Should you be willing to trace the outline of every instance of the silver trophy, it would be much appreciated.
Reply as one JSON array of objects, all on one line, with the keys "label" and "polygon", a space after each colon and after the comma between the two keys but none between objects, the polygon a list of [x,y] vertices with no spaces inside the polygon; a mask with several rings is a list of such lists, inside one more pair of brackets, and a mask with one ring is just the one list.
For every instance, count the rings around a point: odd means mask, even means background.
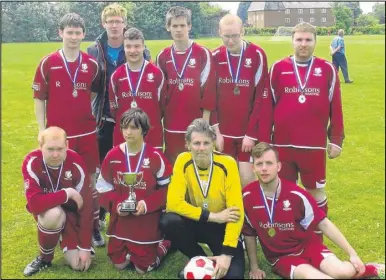
[{"label": "silver trophy", "polygon": [[118,179],[124,186],[129,187],[130,190],[128,198],[122,202],[120,211],[123,212],[130,212],[128,213],[136,212],[137,202],[136,198],[136,194],[134,192],[134,185],[135,185],[141,182],[143,178],[143,172],[136,173],[134,172],[117,172],[118,178]]}]

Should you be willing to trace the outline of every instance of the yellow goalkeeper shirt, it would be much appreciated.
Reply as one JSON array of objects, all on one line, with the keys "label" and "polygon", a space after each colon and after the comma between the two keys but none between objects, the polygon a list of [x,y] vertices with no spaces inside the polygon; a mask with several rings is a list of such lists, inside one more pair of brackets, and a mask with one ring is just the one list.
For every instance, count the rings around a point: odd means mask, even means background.
[{"label": "yellow goalkeeper shirt", "polygon": [[234,223],[227,223],[225,231],[223,246],[223,253],[232,255],[237,245],[238,239],[240,235],[244,220],[244,212],[242,196],[242,189],[237,165],[235,160],[230,156],[213,152],[213,164],[206,170],[199,169],[194,163],[190,152],[185,152],[179,155],[174,165],[172,178],[168,188],[166,212],[173,212],[190,219],[197,221],[207,221],[208,215],[208,211],[215,213],[220,212],[225,209],[234,206],[240,209],[240,218],[238,222]]}]

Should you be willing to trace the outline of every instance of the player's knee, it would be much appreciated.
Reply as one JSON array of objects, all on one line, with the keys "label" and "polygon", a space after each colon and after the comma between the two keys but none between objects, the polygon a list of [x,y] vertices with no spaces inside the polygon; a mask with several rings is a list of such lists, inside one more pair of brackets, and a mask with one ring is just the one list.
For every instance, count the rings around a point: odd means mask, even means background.
[{"label": "player's knee", "polygon": [[183,219],[180,215],[173,213],[167,213],[163,215],[162,216],[159,223],[159,224],[161,231],[166,234],[169,234],[179,228],[183,223]]},{"label": "player's knee", "polygon": [[59,206],[52,208],[43,213],[39,214],[38,219],[39,224],[45,228],[48,229],[56,229],[62,227],[65,222],[66,218],[66,215],[63,209]]},{"label": "player's knee", "polygon": [[346,265],[343,263],[330,272],[330,276],[335,279],[349,279],[353,277],[355,273],[355,270],[351,263],[347,263]]}]

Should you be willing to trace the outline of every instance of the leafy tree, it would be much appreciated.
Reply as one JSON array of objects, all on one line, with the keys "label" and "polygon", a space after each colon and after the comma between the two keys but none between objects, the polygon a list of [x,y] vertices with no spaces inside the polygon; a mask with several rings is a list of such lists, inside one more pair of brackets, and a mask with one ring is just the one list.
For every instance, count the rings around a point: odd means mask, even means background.
[{"label": "leafy tree", "polygon": [[230,12],[228,10],[224,10],[218,5],[209,4],[208,2],[200,2],[200,7],[202,15],[202,27],[201,34],[206,35],[217,36],[218,27],[218,23],[221,18],[226,14]]},{"label": "leafy tree", "polygon": [[378,23],[378,19],[373,16],[374,15],[368,14],[361,14],[357,19],[357,26],[374,26]]},{"label": "leafy tree", "polygon": [[375,3],[372,7],[372,14],[378,19],[378,23],[380,24],[384,24],[385,22],[385,3]]},{"label": "leafy tree", "polygon": [[352,9],[351,10],[353,14],[354,25],[357,25],[357,19],[363,12],[361,8],[360,7],[360,2],[340,2],[344,5],[350,9]]},{"label": "leafy tree", "polygon": [[334,3],[332,7],[332,11],[333,15],[335,18],[336,27],[339,29],[344,29],[347,31],[353,24],[353,14],[352,10],[343,4],[341,3]]},{"label": "leafy tree", "polygon": [[248,10],[252,2],[250,1],[248,2],[240,2],[238,7],[237,14],[241,19],[244,25],[247,22],[248,18]]}]

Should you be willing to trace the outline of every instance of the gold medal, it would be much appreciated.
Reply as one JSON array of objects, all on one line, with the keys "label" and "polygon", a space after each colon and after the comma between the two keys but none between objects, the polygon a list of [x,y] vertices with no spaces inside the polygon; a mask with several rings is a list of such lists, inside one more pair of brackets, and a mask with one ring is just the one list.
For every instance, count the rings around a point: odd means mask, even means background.
[{"label": "gold medal", "polygon": [[237,86],[235,87],[233,93],[234,91],[234,95],[240,95],[240,88]]},{"label": "gold medal", "polygon": [[269,227],[268,234],[270,237],[274,237],[276,235],[276,231],[272,226],[270,229]]},{"label": "gold medal", "polygon": [[137,108],[137,104],[135,100],[131,102],[131,108]]},{"label": "gold medal", "polygon": [[181,92],[184,88],[184,85],[181,81],[178,86],[178,88]]},{"label": "gold medal", "polygon": [[298,99],[299,103],[303,104],[304,102],[305,104],[306,98],[304,94],[303,94],[301,94]]},{"label": "gold medal", "polygon": [[78,97],[78,93],[76,89],[74,89],[72,94],[74,98]]}]

